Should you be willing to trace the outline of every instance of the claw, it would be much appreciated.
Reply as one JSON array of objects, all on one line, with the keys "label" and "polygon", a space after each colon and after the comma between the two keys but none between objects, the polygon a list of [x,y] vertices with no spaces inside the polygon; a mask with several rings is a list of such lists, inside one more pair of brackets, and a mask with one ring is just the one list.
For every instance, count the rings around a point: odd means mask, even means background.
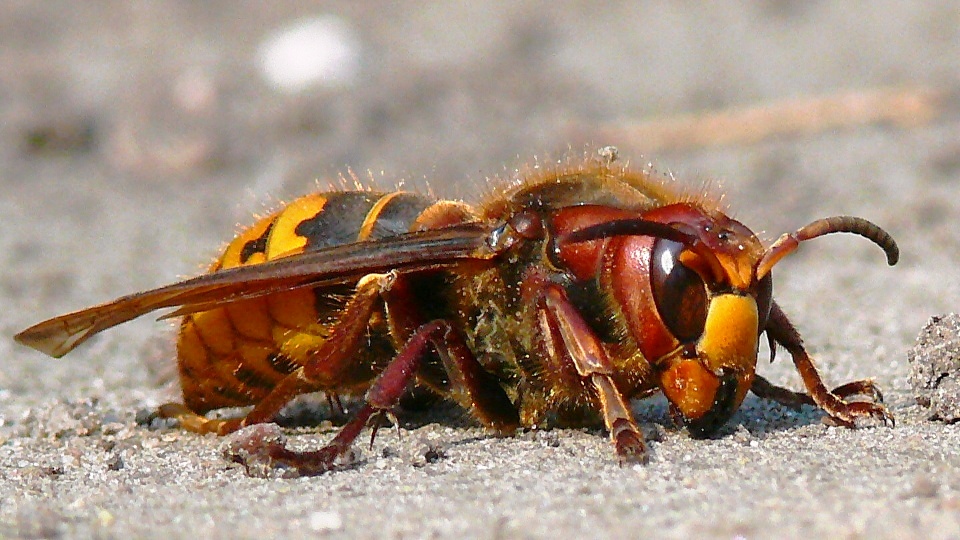
[{"label": "claw", "polygon": [[396,427],[398,438],[402,440],[402,434],[397,417],[390,410],[380,410],[375,413],[371,419],[373,420],[369,445],[370,449],[372,450],[376,435],[381,427],[383,427],[379,417],[383,416]]},{"label": "claw", "polygon": [[836,411],[829,413],[831,419],[840,425],[851,428],[856,428],[858,419],[871,418],[877,420],[886,426],[895,427],[895,420],[893,416],[885,406],[874,403],[857,401],[859,402],[843,402],[843,407]]},{"label": "claw", "polygon": [[877,385],[871,380],[865,379],[844,384],[833,389],[832,393],[844,399],[854,396],[862,396],[867,398],[874,403],[882,403],[884,399],[881,391]]},{"label": "claw", "polygon": [[620,464],[622,466],[627,463],[634,463],[647,464],[649,461],[649,456],[646,445],[641,434],[628,424],[624,423],[615,426],[611,435]]},{"label": "claw", "polygon": [[649,455],[642,440],[631,434],[629,436],[623,437],[619,437],[615,444],[616,452],[618,456],[620,465],[631,464],[636,463],[646,465],[649,461]]},{"label": "claw", "polygon": [[255,477],[269,477],[274,469],[273,453],[278,449],[284,449],[285,439],[277,424],[257,424],[233,434],[226,442],[223,448],[223,455],[231,461],[243,465],[248,476]]},{"label": "claw", "polygon": [[300,476],[314,476],[333,470],[337,457],[343,452],[339,446],[329,445],[315,451],[307,452],[295,452],[278,443],[265,447],[272,462],[294,467]]},{"label": "claw", "polygon": [[[839,402],[833,407],[833,411],[827,410],[832,420],[841,425],[852,428],[857,426],[857,419],[871,418],[880,422],[884,425],[895,426],[894,418],[887,408],[883,406],[883,395],[879,388],[872,380],[867,379],[850,382],[835,388],[831,393]],[[846,401],[846,399],[853,396],[860,396],[867,399],[864,401]]]}]

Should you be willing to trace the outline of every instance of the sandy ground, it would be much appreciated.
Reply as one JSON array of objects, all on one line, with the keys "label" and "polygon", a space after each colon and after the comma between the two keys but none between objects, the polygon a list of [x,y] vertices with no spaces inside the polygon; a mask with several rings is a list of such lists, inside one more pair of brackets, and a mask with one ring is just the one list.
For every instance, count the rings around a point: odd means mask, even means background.
[{"label": "sandy ground", "polygon": [[[844,2],[584,6],[576,2],[521,2],[499,12],[488,1],[438,6],[345,2],[307,7],[294,2],[256,3],[11,2],[0,5],[0,303],[0,476],[0,537],[270,538],[315,535],[343,538],[763,538],[960,538],[960,427],[929,421],[908,386],[907,349],[930,316],[960,309],[960,157],[960,105],[948,96],[935,117],[913,123],[861,125],[717,146],[655,147],[646,140],[600,131],[598,125],[630,126],[643,120],[876,88],[960,89],[960,10],[954,2],[880,2],[865,10]],[[475,198],[488,176],[586,144],[617,144],[622,155],[694,183],[719,182],[735,215],[770,240],[817,217],[841,213],[863,215],[887,227],[901,243],[902,263],[890,270],[877,249],[851,236],[819,240],[777,268],[776,295],[793,317],[831,384],[872,376],[884,387],[897,427],[854,430],[826,427],[817,410],[789,411],[751,396],[718,438],[700,441],[673,427],[661,402],[635,404],[636,415],[653,442],[650,465],[620,467],[601,431],[557,430],[493,439],[455,412],[403,417],[402,437],[385,430],[353,467],[311,479],[253,479],[221,456],[222,440],[136,424],[136,416],[174,397],[171,326],[145,319],[111,331],[59,362],[16,345],[8,336],[43,318],[196,273],[251,214],[327,183],[348,168],[390,186],[400,180],[447,196]],[[261,44],[297,19],[333,15],[348,35],[340,42],[356,65],[299,94],[281,92],[265,81],[258,61]],[[292,445],[315,448],[334,433],[329,424],[288,429]],[[788,360],[758,367],[767,378],[796,387],[800,383]]]}]

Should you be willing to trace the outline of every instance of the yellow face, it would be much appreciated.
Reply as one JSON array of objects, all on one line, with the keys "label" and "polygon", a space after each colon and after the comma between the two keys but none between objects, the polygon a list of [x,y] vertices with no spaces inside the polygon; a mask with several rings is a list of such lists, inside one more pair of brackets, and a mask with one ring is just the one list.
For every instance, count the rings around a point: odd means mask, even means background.
[{"label": "yellow face", "polygon": [[693,347],[683,347],[665,362],[666,368],[661,372],[660,383],[665,396],[682,415],[692,433],[702,432],[706,434],[722,424],[739,406],[752,384],[757,359],[759,322],[757,304],[752,296],[733,293],[719,294],[710,300],[703,332]]},{"label": "yellow face", "polygon": [[758,281],[753,271],[764,250],[754,234],[739,223],[726,217],[714,219],[702,214],[695,214],[696,219],[688,218],[683,227],[698,236],[697,241],[684,244],[661,239],[654,246],[651,256],[651,273],[652,291],[660,318],[675,340],[676,348],[657,359],[660,388],[691,433],[696,436],[707,436],[724,423],[740,405],[753,382],[756,365],[759,339],[771,304],[772,286],[769,277]]}]

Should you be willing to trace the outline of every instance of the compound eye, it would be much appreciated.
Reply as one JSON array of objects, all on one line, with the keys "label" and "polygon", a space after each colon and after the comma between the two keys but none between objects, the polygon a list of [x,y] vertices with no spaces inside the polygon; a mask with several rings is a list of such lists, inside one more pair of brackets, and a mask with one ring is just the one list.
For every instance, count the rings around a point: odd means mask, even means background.
[{"label": "compound eye", "polygon": [[659,238],[655,244],[651,261],[652,291],[661,320],[679,341],[684,342],[694,341],[702,334],[705,325],[708,301],[706,285],[698,273],[681,263],[679,257],[684,248],[684,244]]}]

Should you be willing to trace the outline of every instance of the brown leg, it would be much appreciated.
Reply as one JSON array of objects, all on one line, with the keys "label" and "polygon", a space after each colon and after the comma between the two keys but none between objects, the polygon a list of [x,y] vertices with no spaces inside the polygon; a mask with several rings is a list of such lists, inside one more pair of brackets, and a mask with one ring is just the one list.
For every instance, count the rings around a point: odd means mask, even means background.
[{"label": "brown leg", "polygon": [[426,324],[417,329],[397,355],[389,364],[366,393],[366,402],[329,444],[317,451],[307,452],[297,452],[291,451],[278,444],[271,444],[262,449],[270,459],[296,468],[300,474],[307,475],[322,473],[331,469],[335,460],[347,451],[368,421],[374,415],[392,409],[404,394],[408,386],[414,379],[421,360],[431,345],[441,354],[452,377],[458,377],[471,401],[473,410],[479,419],[489,426],[502,431],[516,429],[519,423],[516,411],[509,399],[494,377],[484,370],[466,347],[456,331],[446,321],[438,320]]},{"label": "brown leg", "polygon": [[[804,348],[800,335],[778,305],[774,301],[766,329],[769,335],[789,352],[809,394],[808,398],[839,424],[849,427],[855,427],[857,418],[871,418],[893,425],[894,419],[887,409],[878,403],[857,401],[847,402],[842,398],[853,395],[865,395],[879,398],[880,394],[871,381],[857,381],[843,385],[833,392],[829,391],[824,384],[812,360]],[[753,389],[772,394],[772,398],[778,401],[782,398],[788,403],[798,401],[802,404],[807,397],[773,385],[764,380],[759,387],[755,384]]]},{"label": "brown leg", "polygon": [[[632,416],[626,402],[612,379],[613,368],[602,344],[559,285],[547,281],[536,275],[528,276],[526,285],[540,288],[540,301],[538,302],[544,333],[557,333],[559,339],[549,338],[554,343],[551,354],[572,362],[577,374],[591,383],[599,398],[603,419],[621,462],[647,462],[648,456],[643,437]],[[557,351],[556,342],[562,345],[562,351]]]},{"label": "brown leg", "polygon": [[519,418],[516,407],[500,385],[498,379],[483,368],[464,341],[462,335],[445,321],[436,321],[432,323],[438,326],[437,332],[443,334],[438,338],[431,338],[435,349],[439,351],[447,373],[456,380],[452,387],[466,390],[466,403],[475,415],[484,425],[502,433],[511,433],[520,427]]},{"label": "brown leg", "polygon": [[[803,405],[817,406],[812,397],[808,394],[795,391],[775,385],[759,375],[755,375],[751,391],[759,397],[777,402],[788,407],[798,409]],[[871,380],[859,380],[833,388],[832,393],[844,399],[854,396],[863,396],[877,403],[884,401],[880,391]]]}]

